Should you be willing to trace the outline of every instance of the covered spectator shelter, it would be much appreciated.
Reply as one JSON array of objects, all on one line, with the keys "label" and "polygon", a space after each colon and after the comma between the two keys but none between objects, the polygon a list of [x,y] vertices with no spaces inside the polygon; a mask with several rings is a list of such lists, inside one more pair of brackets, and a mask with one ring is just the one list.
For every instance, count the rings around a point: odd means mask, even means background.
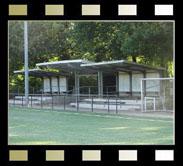
[{"label": "covered spectator shelter", "polygon": [[[157,78],[162,77],[165,69],[160,67],[156,67],[139,63],[126,61],[127,60],[122,60],[102,62],[94,62],[80,59],[78,60],[67,60],[51,62],[39,63],[35,65],[41,68],[46,68],[55,69],[59,72],[54,72],[46,71],[42,69],[33,69],[29,70],[29,75],[37,76],[43,78],[43,87],[46,81],[44,78],[49,78],[50,86],[49,91],[46,91],[51,93],[56,91],[60,92],[61,84],[58,82],[64,82],[58,78],[64,78],[68,75],[74,74],[75,80],[75,94],[79,95],[80,91],[79,77],[85,75],[89,76],[94,75],[98,77],[98,95],[103,95],[104,89],[103,85],[105,84],[103,80],[104,76],[111,75],[115,76],[116,88],[115,92],[121,95],[138,95],[140,92],[140,80],[143,78]],[[58,88],[52,90],[52,82],[53,84],[52,78],[57,77],[57,82]],[[23,74],[25,71],[15,71],[16,74]],[[68,87],[68,82],[65,80],[66,87]]]},{"label": "covered spectator shelter", "polygon": [[[42,79],[42,90],[41,88],[42,93],[46,93],[47,92],[51,93],[56,92],[63,92],[67,91],[67,74],[62,73],[60,72],[56,72],[50,71],[39,69],[29,69],[29,76],[31,76],[38,77]],[[18,74],[25,75],[25,71],[24,70],[20,70],[18,71],[14,71],[15,74]]]}]

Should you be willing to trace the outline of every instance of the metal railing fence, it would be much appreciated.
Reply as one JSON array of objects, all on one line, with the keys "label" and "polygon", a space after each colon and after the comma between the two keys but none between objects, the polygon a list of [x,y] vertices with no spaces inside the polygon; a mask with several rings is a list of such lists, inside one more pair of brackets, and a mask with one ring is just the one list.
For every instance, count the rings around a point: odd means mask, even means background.
[{"label": "metal railing fence", "polygon": [[[67,86],[59,86],[61,87],[55,86],[50,87],[52,88],[48,87],[43,88],[45,89],[38,88],[34,88],[30,87],[29,89],[29,93],[31,94],[35,94],[50,93],[52,89],[52,93],[57,93],[57,94],[61,93],[65,92],[63,93],[71,94],[75,94],[75,93],[77,89],[73,86],[65,87]],[[82,86],[80,87],[79,88],[79,93],[82,94],[98,94],[98,90],[99,86]],[[106,95],[111,95],[116,93],[116,86],[103,86],[103,93]],[[10,93],[15,93],[20,94],[18,95],[24,94],[25,90],[22,86],[22,88],[17,87],[13,87],[9,88],[9,90]],[[60,88],[60,93],[59,91]]]},{"label": "metal railing fence", "polygon": [[[117,114],[121,112],[119,111],[125,110],[122,108],[126,106],[125,105],[124,98],[116,95],[95,95],[89,94],[91,95],[85,94],[81,95],[69,94],[30,94],[29,97],[29,102],[28,107],[55,110],[53,109],[60,110],[81,111],[95,112],[106,113],[113,113]],[[10,93],[9,96],[9,105],[12,106],[18,106],[22,107],[26,106],[27,107],[25,104],[25,95],[23,94],[18,94]]]}]

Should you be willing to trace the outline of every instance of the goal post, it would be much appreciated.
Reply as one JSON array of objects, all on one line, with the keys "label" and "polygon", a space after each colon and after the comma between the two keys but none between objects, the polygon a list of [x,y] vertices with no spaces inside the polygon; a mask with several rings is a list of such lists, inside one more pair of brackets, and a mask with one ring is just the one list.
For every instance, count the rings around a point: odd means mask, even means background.
[{"label": "goal post", "polygon": [[174,110],[174,94],[175,96],[174,89],[174,78],[142,78],[141,81],[141,111],[144,112],[160,111],[173,112]]}]

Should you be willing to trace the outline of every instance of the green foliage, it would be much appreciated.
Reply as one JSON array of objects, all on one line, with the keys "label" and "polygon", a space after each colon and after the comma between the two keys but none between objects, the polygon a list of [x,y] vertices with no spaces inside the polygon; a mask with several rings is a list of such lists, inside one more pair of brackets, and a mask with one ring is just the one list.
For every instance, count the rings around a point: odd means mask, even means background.
[{"label": "green foliage", "polygon": [[80,53],[78,56],[84,55],[85,58],[97,61],[117,60],[122,59],[127,59],[132,58],[132,60],[136,62],[138,58],[141,63],[149,64],[168,68],[168,62],[173,60],[173,23],[153,22],[115,22],[111,23],[105,22],[93,22],[89,23],[85,22],[83,23],[76,23],[74,27],[74,36],[76,47]]},{"label": "green foliage", "polygon": [[125,55],[122,55],[120,50],[121,46],[121,42],[118,38],[118,33],[119,29],[118,28],[120,24],[119,23],[115,23],[91,22],[90,23],[86,22],[83,22],[79,23],[75,23],[74,26],[74,31],[73,35],[76,51],[78,56],[82,56],[86,59],[92,60],[98,62],[118,59],[125,58]]}]

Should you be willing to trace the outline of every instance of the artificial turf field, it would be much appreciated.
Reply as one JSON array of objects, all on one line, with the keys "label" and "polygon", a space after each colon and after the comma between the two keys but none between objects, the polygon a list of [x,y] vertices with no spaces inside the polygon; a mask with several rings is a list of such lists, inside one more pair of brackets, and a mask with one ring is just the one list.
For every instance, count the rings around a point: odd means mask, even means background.
[{"label": "artificial turf field", "polygon": [[173,125],[174,127],[173,119],[142,117],[137,116],[119,115],[106,114],[83,112],[70,111],[48,110],[19,107],[9,107],[9,125],[8,129],[9,139],[9,145],[97,145],[130,145],[134,144],[139,145],[144,145],[149,144],[153,145],[158,144],[158,145],[163,144],[170,145],[174,144]]}]

